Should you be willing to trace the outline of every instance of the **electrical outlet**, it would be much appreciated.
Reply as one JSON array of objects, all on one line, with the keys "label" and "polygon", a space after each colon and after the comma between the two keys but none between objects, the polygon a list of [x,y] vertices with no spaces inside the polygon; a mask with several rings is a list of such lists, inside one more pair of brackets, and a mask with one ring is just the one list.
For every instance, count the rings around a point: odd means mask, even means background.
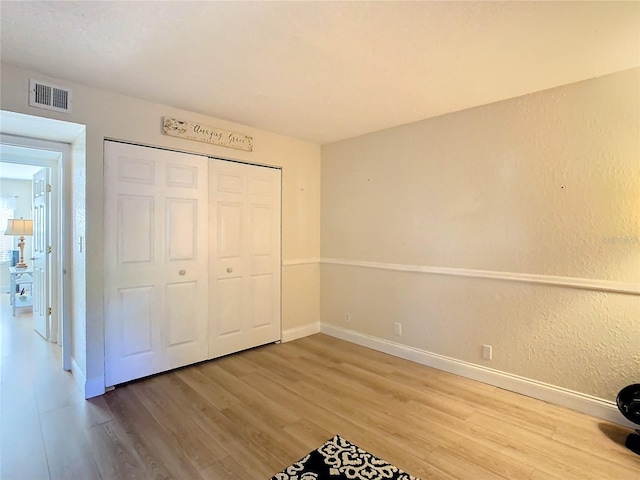
[{"label": "electrical outlet", "polygon": [[492,346],[490,345],[486,345],[486,344],[482,346],[482,355],[484,359],[488,360],[492,360]]},{"label": "electrical outlet", "polygon": [[345,316],[345,323],[350,324],[351,322],[351,317],[350,313],[346,313]]},{"label": "electrical outlet", "polygon": [[397,336],[401,336],[402,334],[402,324],[397,322],[395,323],[394,324],[394,334]]}]

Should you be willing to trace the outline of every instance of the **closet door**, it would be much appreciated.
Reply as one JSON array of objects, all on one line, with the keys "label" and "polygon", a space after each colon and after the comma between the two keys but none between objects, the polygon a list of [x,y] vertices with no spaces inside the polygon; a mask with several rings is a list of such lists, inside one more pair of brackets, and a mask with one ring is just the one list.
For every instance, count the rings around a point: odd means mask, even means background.
[{"label": "closet door", "polygon": [[210,210],[212,217],[210,224],[210,302],[209,357],[213,358],[279,340],[281,335],[280,313],[281,217],[281,171],[276,169],[223,161],[215,161],[210,163]]},{"label": "closet door", "polygon": [[105,363],[106,385],[109,386],[206,359],[208,354],[208,245],[208,158],[199,156],[106,141],[105,148]]}]

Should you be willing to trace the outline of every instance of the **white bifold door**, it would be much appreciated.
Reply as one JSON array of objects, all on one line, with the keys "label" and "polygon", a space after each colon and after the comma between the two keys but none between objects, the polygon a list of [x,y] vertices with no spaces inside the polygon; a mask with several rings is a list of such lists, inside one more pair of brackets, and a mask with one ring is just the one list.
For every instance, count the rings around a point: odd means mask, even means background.
[{"label": "white bifold door", "polygon": [[105,141],[105,373],[108,386],[280,340],[280,170],[212,159],[202,156]]},{"label": "white bifold door", "polygon": [[105,146],[105,370],[107,387],[113,385],[206,359],[208,355],[208,247],[208,202],[207,157],[192,155],[107,141]]},{"label": "white bifold door", "polygon": [[210,269],[209,289],[211,316],[209,338],[210,358],[217,357],[279,340],[281,335],[280,313],[281,217],[281,170],[225,161],[210,162],[210,233],[209,237]]}]

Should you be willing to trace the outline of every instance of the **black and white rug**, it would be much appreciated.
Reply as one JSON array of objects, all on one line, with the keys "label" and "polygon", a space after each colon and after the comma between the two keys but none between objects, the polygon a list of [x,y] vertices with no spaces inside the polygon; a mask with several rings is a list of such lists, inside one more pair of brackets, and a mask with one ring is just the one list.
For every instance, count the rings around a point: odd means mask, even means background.
[{"label": "black and white rug", "polygon": [[387,462],[376,457],[337,435],[320,447],[274,476],[270,480],[419,480]]}]

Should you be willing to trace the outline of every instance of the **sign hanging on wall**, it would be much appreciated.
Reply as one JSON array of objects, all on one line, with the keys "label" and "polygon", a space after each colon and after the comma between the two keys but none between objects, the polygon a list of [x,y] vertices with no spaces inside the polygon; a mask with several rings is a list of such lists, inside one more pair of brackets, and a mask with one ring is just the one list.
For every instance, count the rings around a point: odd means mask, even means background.
[{"label": "sign hanging on wall", "polygon": [[253,148],[252,142],[253,138],[249,136],[238,133],[226,131],[196,123],[188,122],[169,117],[164,117],[163,128],[163,133],[171,136],[188,139],[251,152]]}]

